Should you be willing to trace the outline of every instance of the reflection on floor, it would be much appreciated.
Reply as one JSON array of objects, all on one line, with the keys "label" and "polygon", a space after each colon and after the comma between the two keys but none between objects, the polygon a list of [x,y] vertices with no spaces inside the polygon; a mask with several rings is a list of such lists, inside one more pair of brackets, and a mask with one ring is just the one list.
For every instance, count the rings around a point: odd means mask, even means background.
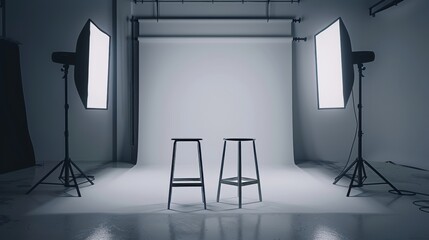
[{"label": "reflection on floor", "polygon": [[[325,162],[312,162],[294,166],[260,166],[264,202],[258,202],[257,186],[248,186],[243,189],[244,199],[243,209],[237,209],[236,187],[223,186],[220,204],[215,201],[217,186],[218,166],[205,166],[206,187],[208,206],[208,210],[204,210],[201,200],[201,192],[199,188],[177,188],[173,190],[172,210],[166,210],[168,190],[169,170],[168,166],[135,166],[110,164],[99,167],[83,166],[88,172],[96,177],[95,185],[83,184],[81,189],[83,197],[78,198],[74,189],[65,189],[55,186],[41,186],[28,196],[24,194],[35,180],[39,179],[50,167],[37,167],[0,175],[0,239],[168,239],[337,239],[427,239],[429,232],[427,225],[429,214],[419,211],[412,201],[426,198],[422,195],[401,197],[388,193],[388,186],[369,186],[362,189],[354,189],[350,198],[345,197],[348,182],[345,178],[337,185],[332,185],[333,178],[340,169],[337,165]],[[397,188],[429,193],[429,173],[382,163],[373,163]],[[191,172],[195,172],[190,166],[176,171],[178,175],[189,176]],[[378,180],[375,176],[369,175],[369,180]],[[245,174],[252,174],[250,167]],[[226,172],[232,176],[233,172]]]}]

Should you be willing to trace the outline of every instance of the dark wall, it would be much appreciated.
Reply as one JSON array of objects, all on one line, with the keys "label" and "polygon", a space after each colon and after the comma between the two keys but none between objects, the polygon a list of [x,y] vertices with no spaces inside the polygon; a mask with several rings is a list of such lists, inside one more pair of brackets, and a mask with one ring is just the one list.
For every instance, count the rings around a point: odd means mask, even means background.
[{"label": "dark wall", "polygon": [[0,173],[6,172],[32,166],[34,166],[35,162],[34,152],[28,130],[27,124],[25,104],[22,86],[20,64],[19,46],[16,42],[4,39],[0,39],[0,125]]},{"label": "dark wall", "polygon": [[131,54],[131,22],[130,22],[132,7],[133,4],[128,0],[115,0],[116,7],[117,45],[116,53],[117,55],[117,65],[116,100],[117,111],[116,118],[116,132],[117,160],[122,162],[135,163],[131,157],[131,94],[131,62],[130,58]]},{"label": "dark wall", "polygon": [[367,32],[367,48],[376,52],[376,61],[367,65],[366,78],[364,84],[365,102],[365,119],[364,124],[366,131],[365,153],[368,159],[378,161],[392,161],[400,163],[429,169],[428,147],[429,141],[429,109],[428,105],[429,77],[428,73],[429,63],[428,59],[429,53],[429,0],[415,0],[401,2],[397,7],[393,7],[371,18],[367,25],[362,26]]}]

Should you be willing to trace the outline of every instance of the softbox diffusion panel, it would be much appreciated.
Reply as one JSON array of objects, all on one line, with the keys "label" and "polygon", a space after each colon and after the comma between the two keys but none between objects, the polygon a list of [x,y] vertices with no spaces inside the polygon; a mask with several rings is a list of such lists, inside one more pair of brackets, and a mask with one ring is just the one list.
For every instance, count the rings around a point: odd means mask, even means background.
[{"label": "softbox diffusion panel", "polygon": [[18,44],[10,40],[0,39],[0,117],[0,173],[16,170],[35,165],[35,158],[32,144],[27,125],[26,112],[22,85],[20,65],[20,56]]},{"label": "softbox diffusion panel", "polygon": [[110,37],[100,29],[89,19],[79,35],[76,48],[75,81],[79,95],[86,109],[107,109],[108,96],[109,59]]},{"label": "softbox diffusion panel", "polygon": [[[155,22],[140,22],[144,30],[153,29],[140,37],[139,78],[139,164],[158,164],[171,165],[172,137],[203,137],[202,146],[205,166],[220,164],[224,137],[255,137],[260,165],[287,164],[294,164],[292,122],[292,39],[289,35],[290,21],[271,22],[261,21],[208,21],[174,21],[160,20],[159,24]],[[179,159],[181,164],[194,164],[195,150],[193,146],[188,150],[183,147],[179,147],[178,157],[191,156],[187,159]],[[261,30],[272,29],[277,31],[271,33],[263,32],[257,37],[255,32],[237,33],[233,29]],[[253,157],[251,149],[245,149],[242,158],[251,161]],[[236,146],[231,146],[226,155],[236,158]],[[163,33],[172,34],[168,30],[173,28],[175,36],[160,37]],[[217,33],[198,32],[216,29]],[[188,32],[177,32],[181,29]],[[214,23],[220,24],[212,27]]]},{"label": "softbox diffusion panel", "polygon": [[350,38],[344,24],[340,18],[315,35],[316,65],[316,73],[318,92],[318,105],[319,109],[324,109],[345,108],[353,86],[354,78],[351,43]]}]

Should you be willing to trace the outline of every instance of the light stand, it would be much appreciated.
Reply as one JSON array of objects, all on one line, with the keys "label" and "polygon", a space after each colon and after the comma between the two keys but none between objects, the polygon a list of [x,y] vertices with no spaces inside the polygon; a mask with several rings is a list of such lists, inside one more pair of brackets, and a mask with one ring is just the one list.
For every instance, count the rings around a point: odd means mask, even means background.
[{"label": "light stand", "polygon": [[[41,179],[25,194],[29,194],[33,190],[40,184],[58,185],[62,185],[65,187],[75,187],[79,197],[82,197],[79,189],[79,185],[76,180],[76,177],[73,171],[73,167],[89,182],[93,185],[94,184],[91,180],[89,176],[85,175],[79,167],[70,159],[69,152],[69,142],[68,119],[68,112],[69,108],[68,99],[68,76],[69,64],[64,64],[61,70],[64,73],[63,78],[65,81],[65,102],[64,106],[65,114],[65,129],[64,133],[65,143],[65,155],[64,159],[60,162]],[[42,182],[50,175],[62,164],[62,168],[60,174],[58,178],[61,182],[61,183]],[[69,183],[73,182],[73,184]]]},{"label": "light stand", "polygon": [[[362,78],[364,77],[363,72],[365,68],[362,63],[358,63],[359,79],[359,92],[358,115],[358,156],[356,160],[347,168],[339,175],[335,178],[334,185],[343,177],[348,176],[347,173],[354,165],[355,167],[347,193],[347,197],[349,197],[352,187],[361,187],[365,185],[373,185],[388,184],[398,195],[402,195],[401,191],[399,190],[391,183],[379,172],[365,160],[362,156],[362,142],[363,138],[362,123]],[[371,169],[375,173],[383,180],[383,182],[377,183],[364,183],[367,178],[365,169],[365,165]],[[356,184],[353,183],[356,182]]]},{"label": "light stand", "polygon": [[[102,30],[90,20],[89,18],[80,33],[77,42],[75,52],[53,52],[51,58],[53,62],[62,64],[63,78],[65,81],[65,102],[64,106],[65,112],[65,129],[64,133],[65,141],[65,158],[60,162],[51,170],[26,193],[28,194],[40,184],[45,184],[62,185],[65,187],[75,187],[79,197],[81,197],[81,195],[76,178],[84,178],[93,185],[92,181],[94,177],[85,175],[74,162],[70,159],[69,152],[68,109],[69,111],[68,98],[68,72],[70,64],[74,66],[74,80],[76,88],[84,107],[87,109],[107,110],[108,96],[109,65],[110,47],[110,36]],[[59,177],[60,183],[45,183],[44,180],[57,169],[62,164],[62,168]],[[74,173],[73,167],[82,175],[76,176]]]}]

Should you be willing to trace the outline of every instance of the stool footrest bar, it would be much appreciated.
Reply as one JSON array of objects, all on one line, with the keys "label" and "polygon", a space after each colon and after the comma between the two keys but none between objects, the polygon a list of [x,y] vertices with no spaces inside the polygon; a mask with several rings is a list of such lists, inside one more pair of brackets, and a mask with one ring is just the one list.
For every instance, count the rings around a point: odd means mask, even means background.
[{"label": "stool footrest bar", "polygon": [[201,181],[201,178],[174,178],[173,181]]},{"label": "stool footrest bar", "polygon": [[202,183],[172,183],[172,187],[201,187],[203,186]]},{"label": "stool footrest bar", "polygon": [[[230,178],[226,178],[221,180],[221,183],[231,185],[236,186],[240,185],[238,183],[238,177],[232,177]],[[244,186],[255,184],[257,184],[259,181],[256,179],[246,177],[242,177],[241,185]]]}]

